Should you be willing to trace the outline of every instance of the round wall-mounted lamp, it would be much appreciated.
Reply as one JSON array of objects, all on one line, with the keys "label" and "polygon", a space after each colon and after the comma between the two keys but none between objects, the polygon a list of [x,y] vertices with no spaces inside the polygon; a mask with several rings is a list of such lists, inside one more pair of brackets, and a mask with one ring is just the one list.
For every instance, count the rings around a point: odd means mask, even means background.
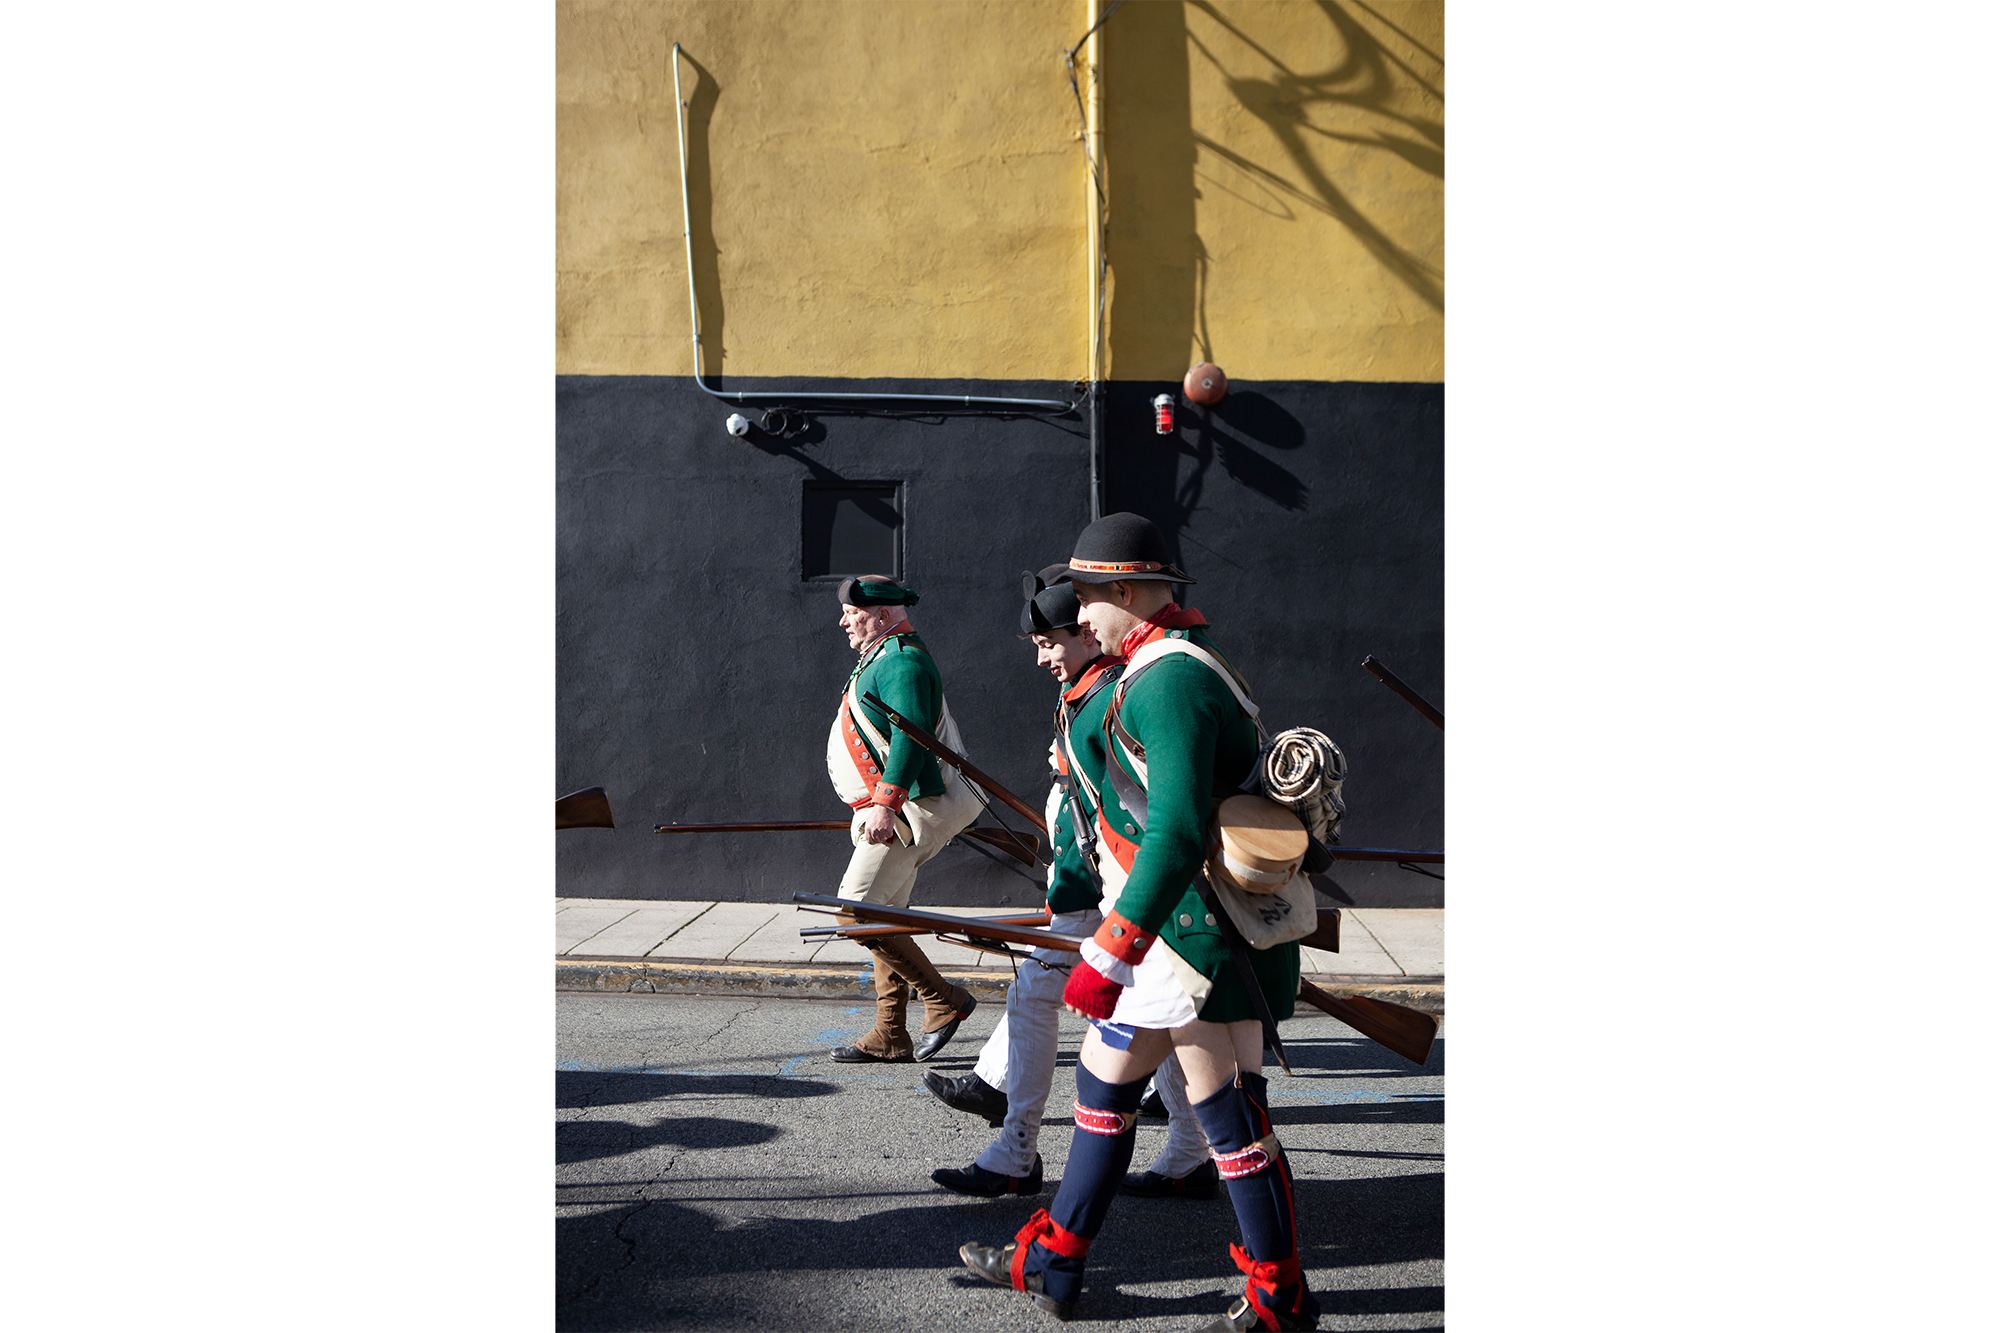
[{"label": "round wall-mounted lamp", "polygon": [[1203,362],[1192,367],[1184,377],[1183,391],[1190,402],[1205,406],[1220,401],[1227,391],[1228,381],[1223,371],[1213,363]]}]

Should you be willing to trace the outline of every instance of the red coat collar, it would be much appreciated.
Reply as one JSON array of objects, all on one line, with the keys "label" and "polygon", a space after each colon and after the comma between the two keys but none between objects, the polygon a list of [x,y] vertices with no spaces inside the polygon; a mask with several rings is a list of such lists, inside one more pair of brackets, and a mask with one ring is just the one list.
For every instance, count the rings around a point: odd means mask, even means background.
[{"label": "red coat collar", "polygon": [[1164,636],[1167,629],[1206,626],[1208,622],[1199,610],[1181,608],[1178,603],[1170,603],[1127,634],[1121,645],[1121,656],[1128,659],[1145,644]]},{"label": "red coat collar", "polygon": [[1064,691],[1061,697],[1066,702],[1074,703],[1086,695],[1099,677],[1111,666],[1123,664],[1124,659],[1118,656],[1102,655],[1091,663],[1073,685]]}]

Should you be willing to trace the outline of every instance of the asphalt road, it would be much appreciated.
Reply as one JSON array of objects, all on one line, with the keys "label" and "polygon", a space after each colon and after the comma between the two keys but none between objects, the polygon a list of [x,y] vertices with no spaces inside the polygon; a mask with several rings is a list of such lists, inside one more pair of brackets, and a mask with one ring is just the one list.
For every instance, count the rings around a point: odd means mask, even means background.
[{"label": "asphalt road", "polygon": [[[929,1181],[934,1167],[967,1165],[997,1131],[936,1101],[919,1081],[925,1068],[967,1073],[999,1010],[984,1004],[931,1065],[834,1066],[824,1052],[867,1029],[873,1013],[848,1001],[557,993],[557,1328],[561,1330],[952,1329],[954,1333],[1059,1327],[1020,1295],[973,1278],[955,1257],[962,1241],[1003,1242],[1054,1195],[1072,1132],[1073,1062],[1083,1023],[1069,1017],[1042,1135],[1047,1191],[1031,1198],[977,1200],[950,1193]],[[1295,1168],[1305,1269],[1323,1304],[1323,1329],[1441,1329],[1443,1325],[1443,1038],[1421,1070],[1308,1009],[1283,1027],[1296,1078],[1270,1068],[1273,1118]],[[1238,1236],[1227,1198],[1199,1202],[1119,1198],[1095,1247],[1075,1329],[1186,1330],[1222,1310],[1242,1286],[1227,1249]],[[1142,1119],[1133,1169],[1143,1169],[1163,1140],[1163,1122]]]}]

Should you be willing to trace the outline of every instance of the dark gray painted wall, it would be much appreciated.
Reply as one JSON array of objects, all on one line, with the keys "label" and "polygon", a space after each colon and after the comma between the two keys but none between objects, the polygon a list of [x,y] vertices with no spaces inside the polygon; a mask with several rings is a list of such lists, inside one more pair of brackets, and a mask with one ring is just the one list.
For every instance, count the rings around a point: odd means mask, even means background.
[{"label": "dark gray painted wall", "polygon": [[[841,819],[823,764],[825,734],[853,657],[840,631],[831,587],[800,582],[802,490],[808,478],[905,482],[904,572],[923,597],[912,618],[937,656],[971,759],[1032,802],[1042,796],[1054,685],[1016,634],[1020,571],[1064,559],[1089,516],[1087,429],[1080,419],[819,415],[797,439],[730,438],[722,425],[731,408],[678,377],[558,377],[558,791],[605,786],[621,827],[559,834],[557,892],[565,896],[782,901],[795,891],[833,892],[850,847],[841,833],[654,836],[657,822]],[[1114,384],[1106,412],[1106,506],[1153,517],[1199,583],[1186,600],[1204,611],[1275,726],[1315,725],[1339,742],[1349,757],[1347,844],[1443,847],[1443,737],[1358,665],[1371,652],[1443,709],[1443,385],[1288,383],[1240,384],[1209,414],[1180,405],[1176,437],[1154,434],[1149,398],[1176,385]],[[1031,905],[1036,887],[954,846],[920,875],[919,902]],[[1337,867],[1338,889],[1361,906],[1441,906],[1443,884],[1390,866]],[[729,389],[871,390],[1068,398],[1066,386],[1038,383],[741,380]]]}]

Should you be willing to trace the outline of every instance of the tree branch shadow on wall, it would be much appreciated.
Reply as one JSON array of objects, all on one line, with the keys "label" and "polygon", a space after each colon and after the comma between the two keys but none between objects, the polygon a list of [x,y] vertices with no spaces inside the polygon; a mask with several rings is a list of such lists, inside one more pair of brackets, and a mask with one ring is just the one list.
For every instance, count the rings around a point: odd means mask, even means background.
[{"label": "tree branch shadow on wall", "polygon": [[[1307,188],[1302,190],[1283,175],[1196,132],[1194,142],[1286,197],[1337,220],[1386,268],[1433,309],[1443,310],[1443,273],[1396,242],[1343,193],[1314,158],[1310,142],[1315,138],[1386,150],[1435,178],[1443,178],[1443,123],[1393,109],[1390,103],[1399,83],[1408,81],[1442,102],[1442,90],[1384,44],[1335,0],[1318,0],[1318,7],[1340,35],[1346,56],[1330,69],[1306,74],[1295,71],[1218,12],[1208,0],[1186,0],[1276,69],[1275,76],[1265,79],[1232,76],[1220,56],[1190,32],[1188,44],[1221,73],[1240,105],[1266,126]],[[1314,108],[1350,108],[1390,122],[1403,132],[1378,130],[1371,134],[1344,133],[1312,122]],[[1365,5],[1354,5],[1404,37],[1425,54],[1434,56]]]}]

